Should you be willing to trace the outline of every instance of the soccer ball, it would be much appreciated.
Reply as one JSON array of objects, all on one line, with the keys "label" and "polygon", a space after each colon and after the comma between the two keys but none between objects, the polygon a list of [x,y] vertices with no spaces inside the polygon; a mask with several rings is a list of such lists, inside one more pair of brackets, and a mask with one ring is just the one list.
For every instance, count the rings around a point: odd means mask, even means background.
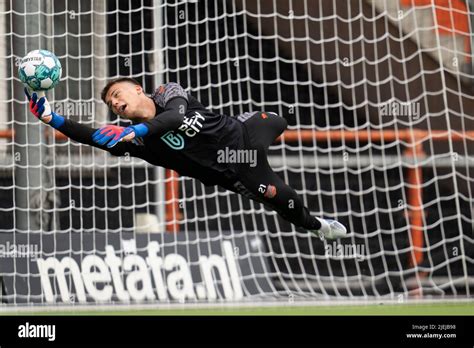
[{"label": "soccer ball", "polygon": [[44,91],[55,87],[61,78],[62,68],[59,60],[54,54],[46,50],[35,50],[30,52],[21,60],[19,68],[19,77],[22,82],[33,91]]}]

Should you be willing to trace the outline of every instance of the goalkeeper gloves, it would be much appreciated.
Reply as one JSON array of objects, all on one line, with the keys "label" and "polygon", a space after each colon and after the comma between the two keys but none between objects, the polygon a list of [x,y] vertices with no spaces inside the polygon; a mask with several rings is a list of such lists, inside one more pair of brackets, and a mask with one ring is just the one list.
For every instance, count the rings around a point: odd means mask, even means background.
[{"label": "goalkeeper gloves", "polygon": [[54,128],[58,128],[62,126],[65,121],[64,117],[60,115],[53,112],[48,101],[44,95],[38,99],[37,93],[33,93],[30,97],[30,95],[27,88],[24,89],[25,94],[29,101],[29,108],[30,112],[43,122],[48,124]]},{"label": "goalkeeper gloves", "polygon": [[118,140],[124,129],[124,127],[116,126],[112,125],[108,125],[106,126],[101,128],[97,130],[93,133],[93,138],[92,138],[94,142],[100,145],[104,145],[108,143],[109,141],[114,140],[118,141]]},{"label": "goalkeeper gloves", "polygon": [[134,138],[145,136],[148,132],[148,127],[142,123],[137,125],[133,125],[125,128],[117,126],[109,125],[103,127],[97,130],[93,135],[93,141],[100,145],[106,145],[110,149],[125,138],[128,138],[125,140],[131,141],[137,144]]}]

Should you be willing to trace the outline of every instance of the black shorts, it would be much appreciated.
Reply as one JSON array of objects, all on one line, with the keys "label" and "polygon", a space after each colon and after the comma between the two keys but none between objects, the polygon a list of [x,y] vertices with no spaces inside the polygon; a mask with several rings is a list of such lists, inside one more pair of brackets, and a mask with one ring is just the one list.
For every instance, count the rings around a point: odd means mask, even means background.
[{"label": "black shorts", "polygon": [[250,161],[245,163],[241,163],[238,168],[237,181],[233,182],[231,190],[255,201],[259,202],[276,211],[286,220],[300,227],[310,230],[317,228],[319,223],[316,219],[311,216],[308,210],[304,205],[302,200],[290,186],[286,184],[280,176],[275,173],[268,162],[267,155],[269,146],[281,135],[288,125],[285,119],[272,112],[256,112],[252,113],[247,113],[237,117],[243,123],[245,151],[251,151],[253,156],[248,156],[248,158],[256,158],[256,161]]},{"label": "black shorts", "polygon": [[292,188],[278,175],[273,171],[268,162],[267,156],[268,148],[283,132],[287,126],[287,121],[283,118],[274,113],[268,112],[257,112],[253,113],[247,113],[237,117],[243,123],[245,150],[252,151],[256,161],[254,162],[244,163],[239,166],[237,181],[233,183],[232,191],[236,192],[240,194],[263,204],[279,213],[283,218],[299,227],[311,230],[320,227],[320,223],[314,218],[310,214],[308,210],[304,205],[302,200]]},{"label": "black shorts", "polygon": [[[273,112],[249,112],[238,116],[238,120],[243,124],[244,145],[246,151],[253,151],[256,158],[256,163],[241,163],[238,170],[238,181],[234,183],[235,191],[247,197],[265,204],[272,203],[265,199],[272,195],[273,187],[270,183],[270,192],[262,186],[268,186],[263,182],[269,178],[281,180],[273,171],[268,162],[267,156],[268,148],[283,132],[287,126],[287,122],[284,118]],[[260,183],[259,179],[264,181]]]},{"label": "black shorts", "polygon": [[247,148],[260,149],[267,152],[269,147],[287,127],[287,122],[284,118],[273,112],[254,112],[250,113],[244,113],[236,118],[241,121],[244,127],[244,139]]}]

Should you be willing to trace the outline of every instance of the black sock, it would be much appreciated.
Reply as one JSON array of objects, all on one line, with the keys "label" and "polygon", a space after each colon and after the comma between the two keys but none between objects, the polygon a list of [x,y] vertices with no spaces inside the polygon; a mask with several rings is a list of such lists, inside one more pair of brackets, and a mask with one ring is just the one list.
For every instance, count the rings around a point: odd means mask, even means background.
[{"label": "black sock", "polygon": [[321,229],[322,225],[320,221],[317,218],[310,215],[310,220],[309,224],[311,227],[307,229],[315,230],[317,230]]}]

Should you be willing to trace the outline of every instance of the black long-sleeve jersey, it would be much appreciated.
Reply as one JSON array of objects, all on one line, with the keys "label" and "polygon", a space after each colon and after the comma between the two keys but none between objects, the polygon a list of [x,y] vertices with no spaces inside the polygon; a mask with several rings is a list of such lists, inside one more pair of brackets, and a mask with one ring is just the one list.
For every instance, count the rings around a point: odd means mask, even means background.
[{"label": "black long-sleeve jersey", "polygon": [[64,123],[58,130],[73,140],[105,150],[116,156],[128,155],[140,158],[154,165],[165,167],[176,171],[181,175],[192,177],[198,179],[206,185],[220,185],[226,187],[235,182],[238,169],[236,164],[218,162],[218,150],[236,150],[244,148],[244,131],[242,123],[234,117],[214,113],[207,109],[193,96],[185,92],[181,86],[175,83],[168,83],[161,86],[151,95],[157,110],[155,118],[144,123],[150,131],[137,144],[130,142],[120,142],[110,149],[93,142],[92,135],[96,130],[74,121],[66,119]]}]

